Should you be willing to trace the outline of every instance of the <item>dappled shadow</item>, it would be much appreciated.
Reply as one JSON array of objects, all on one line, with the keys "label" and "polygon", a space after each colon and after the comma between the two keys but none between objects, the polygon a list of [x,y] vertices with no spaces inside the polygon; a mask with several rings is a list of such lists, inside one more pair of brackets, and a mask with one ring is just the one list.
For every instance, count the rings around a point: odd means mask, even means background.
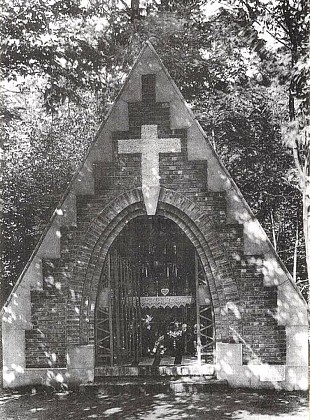
[{"label": "dappled shadow", "polygon": [[[306,305],[286,269],[275,253],[267,236],[254,216],[181,97],[153,49],[148,47],[138,63],[106,122],[54,214],[4,308],[2,317],[4,385],[13,387],[29,383],[47,383],[65,387],[67,383],[93,382],[94,376],[94,344],[83,343],[93,343],[97,292],[108,249],[127,223],[142,214],[154,214],[159,199],[157,214],[173,221],[181,228],[195,247],[205,272],[215,315],[217,377],[237,386],[276,386],[288,389],[307,389],[306,369],[307,321]],[[211,409],[213,418],[250,418],[252,411],[247,407],[260,407],[261,397],[273,406],[269,394],[245,394],[254,401],[236,401],[233,393],[223,395],[214,393],[180,399],[166,396],[124,397],[120,400],[98,395],[77,397],[71,394],[51,395],[47,401],[45,394],[27,396],[14,394],[4,397],[0,406],[8,410],[16,404],[25,404],[24,418],[32,413],[48,412],[43,418],[54,418],[66,411],[66,418],[102,418],[106,417],[133,418],[199,418]],[[117,133],[127,133],[131,125],[128,104],[141,102],[141,79],[151,71],[159,77],[157,101],[166,102],[167,128],[173,127],[173,138],[161,138],[154,123],[143,118],[138,125],[144,145],[135,150],[143,156],[124,160],[133,153],[132,137],[114,138]],[[179,161],[170,156],[166,166],[160,160],[159,154],[182,151],[181,136],[186,144],[183,157]],[[109,341],[115,332],[110,332],[111,323],[105,331]],[[276,399],[280,413],[287,405]],[[200,319],[204,304],[196,303]],[[168,142],[170,146],[160,147],[155,140]],[[82,344],[66,346],[66,342]],[[109,358],[112,351],[108,346]],[[163,123],[160,117],[158,127]]]},{"label": "dappled shadow", "polygon": [[60,418],[73,419],[144,419],[204,419],[208,418],[213,420],[244,419],[273,419],[278,417],[282,419],[307,419],[308,398],[306,392],[249,391],[243,390],[230,390],[188,395],[189,394],[158,394],[154,395],[142,393],[135,395],[126,394],[109,396],[103,392],[93,390],[87,393],[71,392],[60,393],[41,391],[37,392],[33,389],[29,392],[8,391],[0,393],[0,418],[11,419],[56,419]]}]

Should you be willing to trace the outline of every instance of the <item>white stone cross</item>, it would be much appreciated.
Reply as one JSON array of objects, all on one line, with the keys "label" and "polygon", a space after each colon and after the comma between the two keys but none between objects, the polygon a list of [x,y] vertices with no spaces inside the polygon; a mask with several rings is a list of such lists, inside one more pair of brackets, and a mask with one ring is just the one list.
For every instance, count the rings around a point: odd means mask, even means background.
[{"label": "white stone cross", "polygon": [[141,139],[132,139],[118,140],[118,153],[120,154],[141,153],[142,186],[142,191],[146,210],[148,215],[155,215],[158,201],[160,188],[159,175],[159,153],[181,152],[181,140],[178,138],[158,138],[157,125],[141,125]]}]

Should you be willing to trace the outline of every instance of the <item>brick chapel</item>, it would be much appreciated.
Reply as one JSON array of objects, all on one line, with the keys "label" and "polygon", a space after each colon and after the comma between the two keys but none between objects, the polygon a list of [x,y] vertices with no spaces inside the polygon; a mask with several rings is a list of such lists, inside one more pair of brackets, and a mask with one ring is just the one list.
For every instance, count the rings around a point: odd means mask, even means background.
[{"label": "brick chapel", "polygon": [[109,114],[90,147],[83,163],[77,171],[2,311],[3,386],[12,388],[25,385],[58,383],[71,384],[90,383],[108,377],[154,374],[166,376],[205,375],[224,380],[234,387],[293,389],[307,389],[307,306],[290,275],[273,248],[265,233],[222,163],[151,44],[147,42],[135,63]]}]

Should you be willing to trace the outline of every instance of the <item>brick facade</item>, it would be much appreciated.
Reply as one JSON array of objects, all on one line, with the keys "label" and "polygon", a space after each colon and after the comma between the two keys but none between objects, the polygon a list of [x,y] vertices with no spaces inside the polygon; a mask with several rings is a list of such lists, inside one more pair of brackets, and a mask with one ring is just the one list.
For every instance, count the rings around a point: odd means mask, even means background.
[{"label": "brick facade", "polygon": [[[160,161],[161,192],[157,214],[175,221],[187,235],[197,249],[208,279],[213,301],[217,340],[223,342],[240,342],[244,344],[243,358],[245,363],[256,358],[271,363],[284,363],[286,354],[285,341],[285,328],[279,325],[272,315],[277,309],[277,288],[265,287],[259,265],[243,255],[243,237],[242,224],[226,224],[226,202],[224,193],[208,191],[207,186],[208,169],[206,161],[189,161],[187,157],[186,130],[170,131],[169,106],[165,104],[155,104],[151,101],[140,104],[129,104],[129,132],[113,132],[114,158],[112,162],[94,162],[95,196],[77,196],[77,227],[61,230],[61,259],[49,265],[53,281],[48,287],[56,292],[32,292],[32,319],[34,330],[26,332],[26,354],[27,366],[65,366],[66,345],[91,343],[94,339],[94,317],[97,292],[101,273],[109,247],[128,221],[145,213],[140,187],[141,183],[141,158],[139,154],[117,155],[115,142],[123,138],[139,138],[142,124],[151,123],[158,124],[162,135],[182,138],[182,152],[161,154]],[[234,307],[239,308],[238,316],[234,311]]]},{"label": "brick facade", "polygon": [[[303,388],[296,378],[303,373],[302,346],[294,334],[294,329],[301,335],[307,330],[306,311],[304,303],[260,226],[253,216],[194,119],[187,110],[182,98],[152,48],[146,47],[116,103],[70,187],[6,306],[2,324],[4,339],[14,346],[19,339],[21,356],[18,360],[11,355],[9,345],[4,346],[4,364],[10,366],[19,364],[25,369],[67,369],[67,375],[72,377],[81,371],[78,381],[88,377],[90,367],[94,370],[92,351],[96,334],[96,304],[100,281],[111,245],[129,222],[137,217],[149,215],[144,188],[145,176],[151,187],[158,188],[159,196],[152,197],[157,215],[171,220],[184,232],[195,248],[209,286],[214,314],[216,349],[222,377],[249,386],[250,377],[260,377],[249,367],[266,364],[280,365],[278,372],[284,367],[288,378],[283,387]],[[140,145],[142,134],[148,134],[147,127],[155,135],[152,139],[177,145],[168,152],[168,146],[156,151],[159,178],[153,186],[145,171],[143,152],[133,154],[129,149],[120,153],[119,142],[130,139]],[[240,361],[232,361],[231,374],[224,369],[230,359],[222,356],[228,348],[230,353],[242,348]],[[87,370],[79,359],[78,354],[83,354],[88,364]],[[300,349],[300,355],[295,357],[294,349]],[[20,312],[19,318],[15,316],[16,307]]]}]

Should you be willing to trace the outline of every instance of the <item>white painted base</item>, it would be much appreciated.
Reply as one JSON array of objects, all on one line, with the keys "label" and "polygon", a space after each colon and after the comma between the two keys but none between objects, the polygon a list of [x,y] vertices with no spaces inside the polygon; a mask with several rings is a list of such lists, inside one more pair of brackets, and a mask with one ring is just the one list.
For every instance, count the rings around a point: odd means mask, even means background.
[{"label": "white painted base", "polygon": [[12,370],[4,369],[3,372],[3,388],[16,388],[24,386],[33,385],[41,385],[54,386],[59,385],[66,382],[66,368],[58,368],[54,369],[44,368],[30,368],[21,370],[10,369]]},{"label": "white painted base", "polygon": [[90,345],[70,346],[68,351],[67,360],[67,379],[68,383],[72,384],[92,382],[94,381],[94,376],[95,356],[94,345]]},{"label": "white painted base", "polygon": [[[217,374],[217,378],[227,380],[229,385],[234,388],[270,389],[285,390],[291,391],[300,390],[308,391],[308,374],[307,369],[300,367],[289,367],[281,365],[257,365],[255,370],[252,366],[244,365],[242,366],[231,366],[229,372],[218,367],[216,367]],[[273,378],[267,378],[265,375],[268,369],[273,372],[279,369],[283,372],[284,380],[280,380],[281,375],[277,375]]]},{"label": "white painted base", "polygon": [[3,388],[16,388],[29,385],[36,385],[59,386],[62,384],[69,384],[71,385],[90,382],[94,381],[94,345],[84,345],[82,346],[73,346],[69,348],[67,359],[67,368],[23,368],[20,366],[14,365],[10,368],[4,366],[3,373]]},{"label": "white painted base", "polygon": [[296,390],[308,390],[308,372],[307,365],[301,366],[274,365],[264,364],[256,364],[242,365],[242,344],[217,343],[216,350],[216,372],[217,378],[227,380],[229,385],[236,388],[241,387],[259,389],[272,389],[287,390],[291,391]]},{"label": "white painted base", "polygon": [[[236,388],[241,387],[259,389],[305,390],[308,390],[308,371],[307,366],[299,366],[256,364],[242,365],[242,344],[217,343],[216,350],[216,363],[215,370],[217,378],[227,380],[229,385]],[[20,367],[3,368],[3,388],[16,388],[29,385],[47,385],[51,386],[70,385],[77,385],[83,383],[90,383],[94,381],[94,345],[85,345],[83,346],[73,346],[69,348],[67,359],[67,368],[60,368],[56,369],[48,368],[30,368],[24,369]],[[194,374],[207,374],[207,372],[202,370]],[[209,365],[204,365],[207,369]]]},{"label": "white painted base", "polygon": [[64,386],[71,385],[77,385],[94,381],[94,369],[85,368],[86,369],[50,368],[28,368],[23,370],[23,372],[16,372],[16,370],[5,370],[3,373],[3,388],[16,388],[31,385],[42,385],[58,387],[63,384]]}]

